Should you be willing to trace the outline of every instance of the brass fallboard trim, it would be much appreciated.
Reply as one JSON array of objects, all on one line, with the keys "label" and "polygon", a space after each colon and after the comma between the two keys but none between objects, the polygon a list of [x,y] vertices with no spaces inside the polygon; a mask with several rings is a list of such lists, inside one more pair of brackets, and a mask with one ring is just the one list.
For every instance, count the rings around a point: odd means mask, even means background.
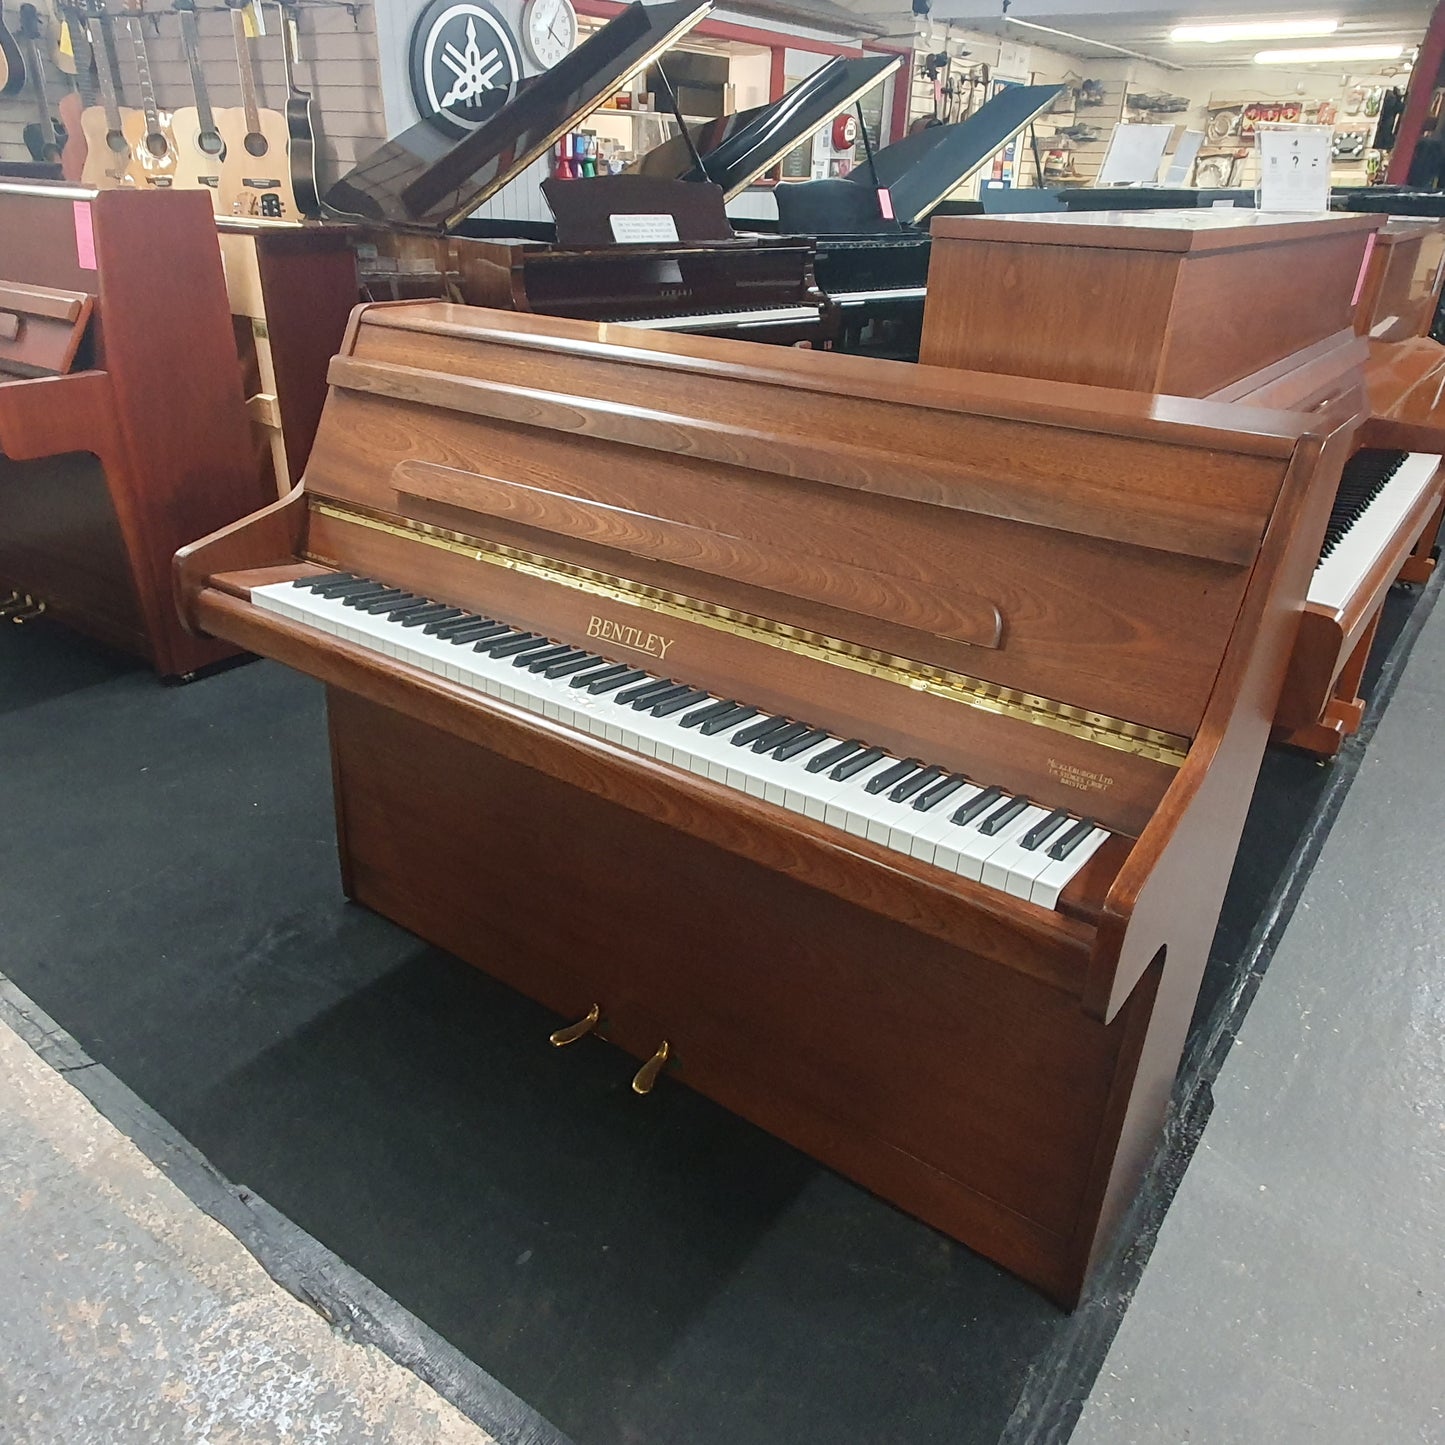
[{"label": "brass fallboard trim", "polygon": [[[673,619],[707,627],[992,713],[1037,725],[1118,751],[1178,767],[1190,748],[1186,738],[901,657],[893,656],[830,636],[455,531],[384,513],[364,506],[311,498],[308,503],[313,514],[435,547],[597,597],[645,609]],[[337,560],[307,551],[308,559],[321,565],[338,565]]]}]

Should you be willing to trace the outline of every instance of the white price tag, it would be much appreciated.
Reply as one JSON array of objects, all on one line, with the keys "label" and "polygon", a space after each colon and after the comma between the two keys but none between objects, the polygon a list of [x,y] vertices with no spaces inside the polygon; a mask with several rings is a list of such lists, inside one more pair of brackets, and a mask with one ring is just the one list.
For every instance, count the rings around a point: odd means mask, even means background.
[{"label": "white price tag", "polygon": [[611,230],[615,241],[626,244],[650,244],[675,243],[680,241],[674,217],[669,214],[615,214],[609,217]]},{"label": "white price tag", "polygon": [[1324,212],[1329,210],[1332,127],[1290,125],[1258,130],[1257,135],[1260,169],[1258,209],[1267,212]]}]

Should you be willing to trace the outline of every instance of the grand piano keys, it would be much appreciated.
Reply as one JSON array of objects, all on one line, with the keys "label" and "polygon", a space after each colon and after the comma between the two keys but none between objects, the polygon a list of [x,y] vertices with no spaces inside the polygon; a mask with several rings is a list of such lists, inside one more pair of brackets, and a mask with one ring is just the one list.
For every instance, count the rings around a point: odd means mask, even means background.
[{"label": "grand piano keys", "polygon": [[44,611],[78,629],[147,660],[162,676],[183,676],[233,653],[232,646],[186,633],[175,613],[168,561],[185,538],[248,513],[266,498],[250,442],[215,229],[208,200],[199,193],[96,191],[63,185],[0,183],[0,451],[0,615],[20,620]]},{"label": "grand piano keys", "polygon": [[343,877],[349,895],[579,1021],[558,1042],[594,1031],[640,1060],[639,1093],[665,1070],[1072,1304],[1128,1203],[1162,1117],[1277,695],[1312,547],[1300,518],[1360,419],[1350,387],[1309,417],[437,304],[363,309],[338,360],[305,483],[286,500],[183,551],[177,579],[190,625],[310,672],[328,683]]}]

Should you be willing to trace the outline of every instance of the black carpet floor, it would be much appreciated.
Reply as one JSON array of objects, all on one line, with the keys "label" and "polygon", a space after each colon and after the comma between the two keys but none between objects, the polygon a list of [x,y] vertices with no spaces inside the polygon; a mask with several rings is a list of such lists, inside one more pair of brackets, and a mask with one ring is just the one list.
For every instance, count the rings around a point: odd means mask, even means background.
[{"label": "black carpet floor", "polygon": [[[594,1040],[559,1054],[545,1043],[555,1017],[340,897],[320,687],[270,663],[252,663],[176,689],[59,628],[0,628],[0,969],[233,1181],[248,1186],[429,1324],[581,1445],[652,1441],[772,1445],[785,1441],[995,1445],[1013,1418],[1015,1439],[1050,1437],[1016,1431],[1046,1361],[1067,1357],[1072,1322],[1018,1281],[686,1090],[666,1083],[645,1101],[630,1094],[631,1061]],[[1330,785],[1331,769],[1275,752],[1267,760],[1195,1024],[1202,1040],[1238,991],[1240,966]],[[1084,1393],[1102,1347],[1072,1352],[1070,1400]],[[1399,633],[1414,600],[1392,598],[1389,632]]]}]

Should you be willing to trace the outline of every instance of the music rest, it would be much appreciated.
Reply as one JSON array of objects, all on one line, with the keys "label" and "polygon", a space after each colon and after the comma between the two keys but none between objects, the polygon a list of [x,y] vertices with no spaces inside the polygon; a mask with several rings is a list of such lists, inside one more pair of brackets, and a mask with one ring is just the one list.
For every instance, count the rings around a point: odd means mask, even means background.
[{"label": "music rest", "polygon": [[[1302,417],[436,304],[363,309],[338,360],[306,482],[291,498],[182,552],[177,580],[190,623],[303,669],[328,682],[344,880],[349,894],[581,1022],[558,1042],[597,1031],[644,1063],[634,1087],[643,1093],[663,1068],[1072,1304],[1131,1193],[1162,1117],[1312,562],[1299,522],[1321,471],[1337,471],[1358,416],[1349,399]],[[1071,838],[1093,850],[1066,883]]]}]

